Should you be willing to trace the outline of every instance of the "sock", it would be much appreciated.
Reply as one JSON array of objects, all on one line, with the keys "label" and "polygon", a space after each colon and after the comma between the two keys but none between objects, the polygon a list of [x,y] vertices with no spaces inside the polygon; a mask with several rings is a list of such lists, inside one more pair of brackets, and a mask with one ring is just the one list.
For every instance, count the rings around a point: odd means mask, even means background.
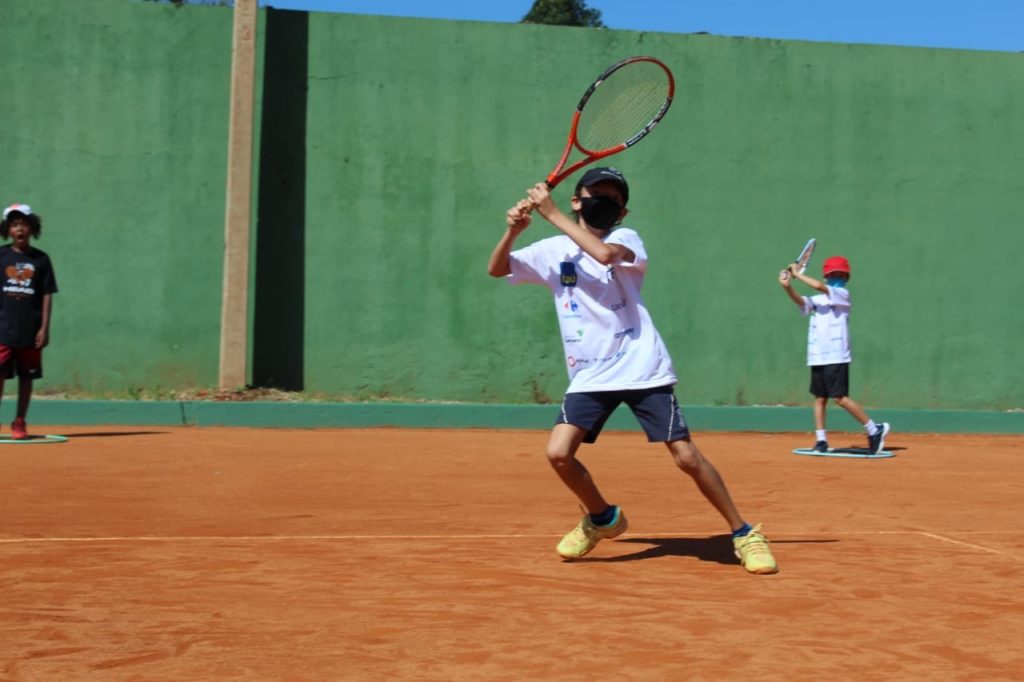
[{"label": "sock", "polygon": [[827,437],[826,430],[822,429],[823,430],[816,430],[815,433],[817,441],[827,441]]},{"label": "sock", "polygon": [[877,434],[879,430],[878,425],[874,421],[869,419],[869,420],[865,425],[868,435],[872,436]]},{"label": "sock", "polygon": [[742,537],[748,535],[752,530],[750,524],[745,522],[741,527],[732,531],[732,537],[735,538]]},{"label": "sock", "polygon": [[606,526],[610,524],[614,521],[617,509],[615,505],[610,505],[609,507],[599,514],[591,514],[589,515],[591,522],[598,526]]}]

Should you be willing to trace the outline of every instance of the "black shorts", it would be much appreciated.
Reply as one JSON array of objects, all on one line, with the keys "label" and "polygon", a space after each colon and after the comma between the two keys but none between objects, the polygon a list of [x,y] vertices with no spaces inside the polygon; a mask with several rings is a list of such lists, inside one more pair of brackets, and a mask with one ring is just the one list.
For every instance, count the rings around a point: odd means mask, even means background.
[{"label": "black shorts", "polygon": [[594,443],[610,415],[623,401],[627,404],[647,435],[649,442],[667,442],[689,439],[690,433],[670,385],[648,389],[578,393],[566,393],[556,424],[570,424],[586,430],[585,443]]},{"label": "black shorts", "polygon": [[0,381],[11,379],[16,375],[20,378],[31,379],[42,379],[42,350],[34,347],[24,348],[14,348],[0,344]]},{"label": "black shorts", "polygon": [[849,395],[849,362],[836,364],[811,366],[810,393],[819,398],[841,398]]}]

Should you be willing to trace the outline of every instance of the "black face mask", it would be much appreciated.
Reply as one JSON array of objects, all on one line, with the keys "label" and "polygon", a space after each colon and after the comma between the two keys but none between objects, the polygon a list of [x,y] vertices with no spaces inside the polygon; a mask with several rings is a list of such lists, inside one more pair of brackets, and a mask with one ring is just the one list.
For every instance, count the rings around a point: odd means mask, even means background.
[{"label": "black face mask", "polygon": [[580,197],[581,207],[579,213],[587,224],[595,229],[606,230],[611,229],[617,221],[623,209],[613,198],[605,196],[596,197]]}]

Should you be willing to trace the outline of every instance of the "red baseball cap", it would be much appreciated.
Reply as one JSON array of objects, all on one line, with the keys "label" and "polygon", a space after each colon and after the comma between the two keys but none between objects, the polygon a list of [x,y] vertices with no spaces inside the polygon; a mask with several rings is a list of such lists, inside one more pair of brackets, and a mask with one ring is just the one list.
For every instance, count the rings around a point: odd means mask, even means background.
[{"label": "red baseball cap", "polygon": [[825,260],[823,264],[823,274],[826,275],[833,272],[842,272],[848,275],[851,273],[849,262],[845,257],[839,256],[832,256]]}]

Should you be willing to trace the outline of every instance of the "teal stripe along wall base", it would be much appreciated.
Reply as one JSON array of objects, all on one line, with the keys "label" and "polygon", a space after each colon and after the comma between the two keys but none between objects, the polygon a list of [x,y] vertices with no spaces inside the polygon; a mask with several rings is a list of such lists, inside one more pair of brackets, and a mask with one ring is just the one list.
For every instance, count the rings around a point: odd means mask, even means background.
[{"label": "teal stripe along wall base", "polygon": [[[442,403],[223,402],[203,401],[85,401],[36,399],[32,404],[30,425],[86,425],[219,426],[286,428],[359,428],[382,427],[512,429],[549,429],[554,422],[558,405],[517,405]],[[874,409],[870,412],[875,420],[892,422],[895,433],[1024,433],[1024,411],[1004,412],[929,410]],[[809,432],[813,430],[811,409],[798,407],[727,407],[683,406],[684,414],[693,431]],[[630,412],[622,407],[609,420],[608,428],[618,430],[639,430]],[[858,431],[861,427],[845,413],[834,410],[832,430]],[[0,419],[12,419],[13,401],[4,401]]]}]

